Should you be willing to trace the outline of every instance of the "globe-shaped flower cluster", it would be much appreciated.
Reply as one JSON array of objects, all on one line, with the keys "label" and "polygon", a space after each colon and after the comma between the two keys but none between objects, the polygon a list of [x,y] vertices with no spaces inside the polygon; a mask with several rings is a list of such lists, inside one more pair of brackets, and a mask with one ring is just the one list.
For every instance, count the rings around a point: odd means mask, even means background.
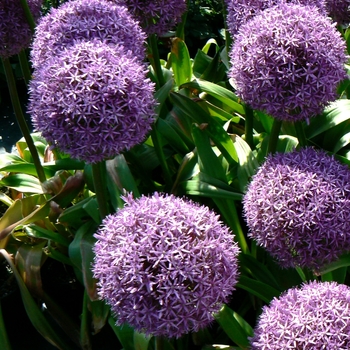
[{"label": "globe-shaped flower cluster", "polygon": [[345,26],[349,25],[350,21],[350,0],[326,0],[326,8],[329,15],[333,20],[337,22],[338,25],[342,25]]},{"label": "globe-shaped flower cluster", "polygon": [[306,120],[322,112],[325,106],[336,98],[336,88],[338,83],[346,77],[344,65],[347,59],[345,46],[345,42],[330,20],[311,7],[292,4],[281,4],[261,12],[240,28],[230,54],[231,66],[229,74],[237,91],[237,95],[253,108],[265,111],[276,119],[291,121]]},{"label": "globe-shaped flower cluster", "polygon": [[265,9],[284,3],[291,3],[298,4],[306,6],[312,6],[320,12],[325,15],[327,14],[325,0],[252,0],[248,1],[244,0],[225,0],[227,7],[227,25],[229,33],[234,37],[237,33],[242,25]]},{"label": "globe-shaped flower cluster", "polygon": [[[24,13],[20,0],[1,0],[0,9],[0,57],[7,58],[13,55],[20,53],[20,51],[28,47],[32,38],[32,32]],[[35,20],[39,17],[43,0],[27,0],[29,8]]]},{"label": "globe-shaped flower cluster", "polygon": [[94,247],[95,259],[93,267],[94,276],[98,279],[98,295],[110,305],[119,325],[127,323],[139,331],[157,336],[178,337],[191,331],[197,331],[213,322],[213,313],[218,312],[223,303],[227,301],[237,281],[237,257],[239,249],[230,230],[219,220],[217,215],[207,207],[199,205],[191,201],[170,195],[155,194],[153,196],[134,199],[129,195],[124,198],[126,206],[117,212],[106,217],[95,236],[97,241]]},{"label": "globe-shaped flower cluster", "polygon": [[133,18],[125,7],[113,4],[112,2],[96,0],[76,0],[65,3],[58,8],[52,8],[49,14],[41,18],[36,28],[32,49],[31,59],[33,67],[37,68],[45,64],[51,56],[56,56],[66,48],[74,44],[78,41],[86,41],[97,39],[111,46],[120,45],[124,46],[126,51],[130,50],[132,54],[142,60],[146,57],[145,49],[146,35],[141,29],[137,21]]},{"label": "globe-shaped flower cluster", "polygon": [[38,69],[30,85],[29,109],[34,127],[53,145],[74,158],[80,159],[90,163],[94,163],[113,156],[130,148],[144,139],[154,120],[154,109],[155,101],[153,97],[154,84],[145,78],[147,69],[135,59],[126,54],[123,47],[111,47],[99,41],[84,41],[65,49],[58,57],[52,57],[46,65]]},{"label": "globe-shaped flower cluster", "polygon": [[142,28],[149,34],[155,34],[161,35],[174,28],[174,27],[180,20],[182,15],[187,9],[186,0],[152,0],[154,1],[146,0],[108,0],[116,3],[125,5],[133,16],[140,22]]},{"label": "globe-shaped flower cluster", "polygon": [[144,63],[146,35],[125,7],[114,4],[107,0],[77,0],[65,3],[42,18],[37,28],[32,49],[32,61],[35,68],[34,77],[30,85],[29,109],[34,127],[46,138],[51,145],[75,158],[92,164],[112,157],[144,141],[155,119],[154,85],[147,77],[148,72]]},{"label": "globe-shaped flower cluster", "polygon": [[350,289],[347,285],[338,284],[335,282],[318,282],[314,281],[304,285],[300,288],[291,288],[281,296],[272,300],[269,306],[265,306],[256,326],[254,335],[251,341],[251,350],[280,350],[311,349],[346,350],[350,348]]},{"label": "globe-shaped flower cluster", "polygon": [[249,230],[249,236],[276,258],[282,267],[293,267],[298,266],[311,268],[317,270],[326,263],[336,259],[346,250],[350,249],[350,169],[322,151],[318,151],[312,148],[305,148],[298,151],[294,151],[289,153],[270,155],[254,175],[243,198],[244,214]]}]

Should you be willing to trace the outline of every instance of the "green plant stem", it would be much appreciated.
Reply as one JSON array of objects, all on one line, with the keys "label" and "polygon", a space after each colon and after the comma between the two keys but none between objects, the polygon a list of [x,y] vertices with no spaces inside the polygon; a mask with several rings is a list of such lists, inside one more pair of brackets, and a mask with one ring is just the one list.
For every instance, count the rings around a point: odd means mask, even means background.
[{"label": "green plant stem", "polygon": [[159,52],[158,47],[157,38],[156,34],[151,34],[148,39],[149,59],[155,73],[156,77],[158,81],[158,85],[157,87],[158,89],[163,86],[165,82],[164,79],[162,68],[160,62]]},{"label": "green plant stem", "polygon": [[161,337],[155,337],[155,350],[164,350],[164,339]]},{"label": "green plant stem", "polygon": [[279,134],[281,129],[282,121],[276,119],[275,118],[272,127],[272,129],[270,135],[268,147],[267,152],[267,154],[274,153],[276,152],[277,147],[279,138]]},{"label": "green plant stem", "polygon": [[29,7],[27,1],[25,0],[20,0],[22,8],[23,8],[25,16],[32,32],[34,33],[35,27],[35,22]]},{"label": "green plant stem", "polygon": [[308,144],[305,134],[304,128],[303,127],[302,122],[298,121],[299,122],[295,122],[294,125],[296,132],[299,143],[298,147],[306,147]]},{"label": "green plant stem", "polygon": [[40,182],[42,183],[46,181],[46,177],[41,163],[39,157],[38,153],[31,136],[30,131],[25,119],[20,102],[18,94],[15,80],[9,58],[2,58],[2,61],[5,72],[6,77],[12,104],[16,119],[18,123],[22,133],[25,139],[33,160],[37,173]]},{"label": "green plant stem", "polygon": [[245,140],[249,146],[252,150],[254,149],[253,136],[253,122],[254,118],[253,111],[250,107],[249,105],[245,105]]},{"label": "green plant stem", "polygon": [[161,167],[164,175],[164,179],[166,184],[166,187],[169,191],[172,187],[172,179],[169,167],[168,166],[165,155],[163,151],[157,129],[155,123],[152,127],[151,138],[153,142],[154,148],[160,162]]},{"label": "green plant stem", "polygon": [[1,302],[0,304],[0,339],[1,349],[4,350],[11,350],[11,347],[6,330],[3,316],[2,311]]},{"label": "green plant stem", "polygon": [[97,163],[92,164],[92,168],[93,182],[99,209],[101,219],[103,220],[110,212],[107,198],[106,175],[106,165],[105,160]]},{"label": "green plant stem", "polygon": [[28,86],[29,82],[31,79],[31,71],[29,66],[28,61],[26,54],[24,50],[22,50],[18,55],[19,61],[21,68],[24,80],[27,86]]}]

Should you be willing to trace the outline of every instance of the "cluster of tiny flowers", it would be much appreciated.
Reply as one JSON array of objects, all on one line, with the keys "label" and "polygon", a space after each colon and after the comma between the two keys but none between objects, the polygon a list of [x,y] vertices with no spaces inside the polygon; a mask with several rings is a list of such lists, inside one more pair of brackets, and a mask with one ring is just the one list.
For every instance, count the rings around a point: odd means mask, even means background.
[{"label": "cluster of tiny flowers", "polygon": [[125,5],[133,16],[140,22],[142,28],[149,34],[155,34],[161,35],[174,28],[174,27],[180,20],[182,15],[187,9],[186,0],[155,0],[151,1],[139,0],[108,0],[113,2]]},{"label": "cluster of tiny flowers", "polygon": [[[25,16],[20,0],[1,0],[0,9],[0,57],[7,58],[18,53],[29,46],[32,38],[32,32]],[[27,0],[28,5],[35,20],[39,17],[43,0]]]},{"label": "cluster of tiny flowers", "polygon": [[76,0],[65,3],[56,9],[52,8],[50,13],[45,16],[40,20],[36,29],[32,49],[31,60],[34,68],[37,68],[44,64],[50,57],[58,55],[63,49],[75,44],[78,41],[86,41],[97,39],[112,46],[119,45],[123,46],[141,60],[145,58],[145,49],[146,35],[141,29],[138,23],[131,15],[125,7],[117,5],[107,1],[99,0]]},{"label": "cluster of tiny flowers", "polygon": [[171,195],[163,195],[155,193],[153,196],[134,199],[129,195],[124,198],[126,206],[115,214],[108,215],[95,235],[97,241],[94,247],[95,259],[93,267],[94,277],[98,279],[98,295],[110,305],[119,325],[128,323],[138,331],[157,336],[176,337],[208,326],[213,320],[213,314],[219,311],[232,293],[238,277],[237,260],[239,249],[230,230],[219,220],[217,215],[206,207]]},{"label": "cluster of tiny flowers", "polygon": [[244,0],[226,0],[227,10],[227,25],[229,33],[234,37],[237,33],[242,25],[265,9],[284,3],[291,3],[298,4],[306,6],[312,6],[318,9],[322,14],[326,14],[326,7],[325,0],[252,0],[248,1]]},{"label": "cluster of tiny flowers", "polygon": [[328,103],[336,98],[336,85],[346,77],[344,65],[347,60],[345,42],[329,18],[322,15],[312,7],[290,4],[282,4],[265,10],[254,17],[240,28],[230,54],[231,64],[229,75],[233,82],[239,96],[254,109],[263,110],[277,119],[290,121],[307,120],[313,116],[320,114]]},{"label": "cluster of tiny flowers", "polygon": [[311,349],[346,350],[350,349],[350,289],[347,285],[338,284],[335,282],[318,282],[314,281],[304,285],[300,288],[291,288],[281,296],[272,300],[269,306],[265,306],[259,319],[251,343],[251,350],[280,350]]},{"label": "cluster of tiny flowers", "polygon": [[312,268],[317,270],[326,263],[337,259],[344,251],[350,249],[350,169],[322,151],[318,151],[311,148],[305,148],[299,151],[269,156],[252,179],[243,200],[244,213],[249,230],[249,236],[276,258],[282,267],[293,267],[298,266]]},{"label": "cluster of tiny flowers", "polygon": [[32,117],[33,124],[52,145],[76,158],[92,163],[111,157],[143,141],[154,120],[154,109],[155,101],[153,97],[154,85],[146,76],[145,66],[129,55],[125,55],[124,47],[111,47],[99,41],[78,43],[66,49],[58,57],[53,57],[42,67],[38,69],[30,85],[29,111]]},{"label": "cluster of tiny flowers", "polygon": [[326,8],[329,15],[333,20],[337,22],[338,25],[342,25],[345,26],[349,25],[350,21],[350,0],[326,0]]}]

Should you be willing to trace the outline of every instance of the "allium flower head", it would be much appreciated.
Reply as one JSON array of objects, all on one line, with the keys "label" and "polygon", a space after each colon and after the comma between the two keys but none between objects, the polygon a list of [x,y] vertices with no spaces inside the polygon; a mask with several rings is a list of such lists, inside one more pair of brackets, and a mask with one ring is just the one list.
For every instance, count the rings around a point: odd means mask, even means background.
[{"label": "allium flower head", "polygon": [[130,14],[127,9],[123,6],[116,5],[109,1],[99,0],[76,0],[65,3],[56,9],[52,8],[50,13],[41,18],[36,29],[32,47],[31,58],[33,67],[37,68],[45,64],[50,57],[58,55],[63,49],[75,44],[78,41],[86,41],[97,39],[112,46],[118,45],[122,45],[125,49],[130,51],[141,60],[144,60],[146,54],[145,49],[146,35],[142,30],[138,23]]},{"label": "allium flower head", "polygon": [[249,185],[243,200],[244,213],[249,229],[249,236],[276,258],[283,267],[292,267],[297,266],[313,268],[317,269],[327,262],[337,259],[341,253],[350,249],[350,169],[322,151],[317,151],[310,147],[289,153],[270,155],[259,169]]},{"label": "allium flower head", "polygon": [[76,158],[93,163],[113,156],[143,141],[151,126],[154,121],[154,111],[155,101],[153,97],[154,85],[146,76],[147,72],[143,64],[127,55],[123,48],[111,47],[98,41],[80,43],[69,47],[60,55],[49,60],[47,64],[38,70],[30,85],[29,111],[32,117],[33,126],[54,146]]},{"label": "allium flower head", "polygon": [[[7,58],[13,55],[20,53],[20,51],[29,46],[32,38],[32,32],[25,16],[20,0],[1,0],[0,7],[0,57]],[[28,5],[35,20],[39,17],[43,0],[27,0]]]},{"label": "allium flower head", "polygon": [[325,106],[336,98],[336,87],[339,82],[346,78],[344,64],[347,60],[345,42],[329,18],[322,15],[312,7],[290,4],[282,4],[263,11],[242,26],[237,36],[230,54],[231,60],[231,69],[228,75],[233,79],[238,95],[253,108],[263,110],[277,119],[290,121],[305,120],[322,112]]},{"label": "allium flower head", "polygon": [[347,285],[338,284],[335,282],[318,282],[314,281],[304,285],[300,288],[292,288],[278,298],[273,299],[269,306],[265,306],[256,326],[254,335],[251,341],[251,350],[282,350],[309,349],[346,350],[350,349],[350,289]]},{"label": "allium flower head", "polygon": [[95,259],[93,269],[94,275],[98,280],[98,295],[107,302],[116,316],[118,324],[127,323],[139,331],[157,336],[176,337],[205,327],[213,321],[213,314],[218,311],[231,294],[237,281],[237,257],[239,250],[229,229],[219,220],[217,215],[206,207],[171,195],[154,194],[150,197],[143,196],[134,200],[130,195],[125,198],[126,206],[115,214],[107,216],[96,234],[97,241],[94,247]]},{"label": "allium flower head", "polygon": [[234,37],[237,33],[239,29],[242,25],[265,9],[281,4],[285,3],[298,4],[306,6],[312,6],[316,9],[321,13],[325,15],[327,14],[325,0],[248,0],[225,0],[227,7],[227,24],[229,33]]},{"label": "allium flower head", "polygon": [[326,8],[329,15],[334,21],[336,21],[338,25],[343,25],[345,26],[349,25],[350,21],[350,0],[326,0]]},{"label": "allium flower head", "polygon": [[174,27],[180,20],[182,15],[186,10],[186,0],[112,0],[108,0],[113,2],[126,5],[130,12],[140,23],[142,27],[149,34],[157,33],[161,35],[174,28]]}]

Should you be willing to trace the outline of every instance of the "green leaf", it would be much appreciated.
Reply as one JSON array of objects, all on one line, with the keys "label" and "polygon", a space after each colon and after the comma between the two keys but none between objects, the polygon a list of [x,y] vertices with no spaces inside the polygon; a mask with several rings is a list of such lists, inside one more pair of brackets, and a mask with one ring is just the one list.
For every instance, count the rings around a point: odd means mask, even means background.
[{"label": "green leaf", "polygon": [[192,65],[190,56],[187,47],[185,43],[182,39],[176,37],[172,40],[171,55],[171,61],[172,69],[174,73],[174,78],[177,85],[178,86],[190,81],[192,78]]},{"label": "green leaf", "polygon": [[337,260],[333,262],[328,264],[320,269],[320,270],[319,274],[322,275],[333,271],[340,268],[350,266],[350,254],[344,254]]},{"label": "green leaf", "polygon": [[233,312],[228,306],[224,305],[221,309],[218,314],[214,315],[216,320],[223,329],[230,339],[238,345],[242,349],[248,349],[249,343],[248,339],[248,335],[245,328],[242,327],[235,317]]},{"label": "green leaf", "polygon": [[6,327],[3,316],[1,302],[0,303],[0,339],[1,349],[4,350],[12,350],[11,345],[6,331]]},{"label": "green leaf", "polygon": [[135,350],[134,347],[134,329],[127,325],[118,326],[114,323],[117,323],[113,317],[109,317],[108,322],[114,332],[118,338],[118,339],[123,347],[123,350]]},{"label": "green leaf", "polygon": [[171,93],[171,97],[175,105],[176,105],[190,118],[196,123],[200,125],[201,130],[205,131],[220,150],[228,162],[235,162],[238,160],[235,148],[231,139],[223,127],[214,119],[209,115],[194,101],[186,97],[176,93]]},{"label": "green leaf", "polygon": [[310,124],[305,127],[305,134],[307,139],[310,139],[341,123],[350,118],[350,100],[345,99],[341,99],[331,104],[330,107],[325,110],[323,114],[311,119]]},{"label": "green leaf", "polygon": [[28,316],[35,329],[50,343],[55,346],[59,349],[66,350],[72,349],[53,329],[39,308],[36,301],[34,301],[21,277],[6,250],[0,248],[0,254],[2,254],[10,266],[18,284],[22,298],[23,303]]},{"label": "green leaf", "polygon": [[28,236],[32,237],[45,239],[47,240],[51,240],[64,246],[68,247],[70,243],[70,240],[58,233],[47,229],[45,229],[37,225],[32,224],[28,226],[25,226],[24,228]]},{"label": "green leaf", "polygon": [[253,279],[243,275],[241,275],[239,279],[239,281],[236,285],[237,288],[240,288],[247,291],[252,294],[258,297],[265,302],[268,303],[275,297],[278,297],[281,293],[280,291],[274,288],[267,284]]},{"label": "green leaf", "polygon": [[0,180],[0,185],[8,187],[16,190],[23,193],[35,193],[39,194],[44,192],[43,191],[41,185],[39,181],[36,177],[30,175],[22,174],[11,174],[4,177]]},{"label": "green leaf", "polygon": [[181,88],[187,88],[197,90],[201,92],[205,92],[210,95],[214,97],[228,106],[234,111],[241,115],[245,115],[245,111],[243,107],[239,102],[238,97],[234,93],[229,90],[214,83],[199,79],[193,81],[182,85]]},{"label": "green leaf", "polygon": [[146,336],[145,334],[134,331],[134,349],[137,350],[147,350],[148,348],[148,346],[152,337],[153,336]]}]

